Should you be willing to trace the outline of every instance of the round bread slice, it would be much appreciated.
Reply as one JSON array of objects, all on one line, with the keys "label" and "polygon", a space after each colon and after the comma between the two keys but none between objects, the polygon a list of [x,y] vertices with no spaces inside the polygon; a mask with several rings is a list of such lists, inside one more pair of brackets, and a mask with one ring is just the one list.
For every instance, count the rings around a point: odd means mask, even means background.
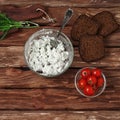
[{"label": "round bread slice", "polygon": [[73,40],[78,40],[84,35],[88,35],[86,34],[91,35],[95,35],[97,33],[99,26],[99,24],[95,21],[93,20],[89,17],[85,15],[80,15],[76,21],[74,22],[71,32],[71,36]]},{"label": "round bread slice", "polygon": [[96,20],[101,26],[99,30],[99,34],[103,36],[106,36],[110,34],[119,28],[119,26],[116,21],[113,15],[111,15],[113,14],[107,11],[102,11],[104,12],[101,12],[97,14],[94,16],[93,15],[93,20]]},{"label": "round bread slice", "polygon": [[103,38],[102,36],[92,35],[85,35],[87,36],[83,36],[80,40],[79,45],[79,49],[80,55],[83,61],[90,62],[98,60],[102,58],[103,56],[104,58],[104,54],[105,52]]}]

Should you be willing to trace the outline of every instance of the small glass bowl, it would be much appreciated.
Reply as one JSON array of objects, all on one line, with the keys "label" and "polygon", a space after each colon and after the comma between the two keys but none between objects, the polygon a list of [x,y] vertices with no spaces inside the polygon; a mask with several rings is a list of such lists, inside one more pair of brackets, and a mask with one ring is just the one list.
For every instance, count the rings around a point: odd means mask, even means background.
[{"label": "small glass bowl", "polygon": [[76,73],[75,78],[75,83],[74,81],[75,85],[75,86],[78,92],[83,96],[89,98],[93,98],[99,96],[101,94],[102,94],[106,87],[106,78],[104,74],[103,73],[102,71],[102,76],[104,80],[104,82],[103,86],[99,89],[95,95],[91,96],[85,95],[81,89],[79,88],[78,83],[81,77],[80,74],[82,70],[87,68],[94,69],[96,68],[94,67],[85,67],[81,69]]},{"label": "small glass bowl", "polygon": [[59,41],[60,39],[63,43],[66,50],[69,54],[69,59],[67,67],[63,68],[64,70],[58,74],[52,75],[47,75],[34,71],[30,65],[28,61],[28,55],[29,57],[28,52],[29,48],[30,50],[30,45],[31,41],[36,40],[37,40],[42,36],[48,35],[48,36],[52,37],[56,37],[59,31],[55,29],[44,29],[40,30],[32,34],[29,38],[25,44],[24,53],[25,60],[29,68],[33,71],[39,75],[47,77],[53,77],[58,76],[64,73],[71,65],[73,61],[74,54],[74,50],[71,42],[69,38],[63,33],[62,32],[59,36]]}]

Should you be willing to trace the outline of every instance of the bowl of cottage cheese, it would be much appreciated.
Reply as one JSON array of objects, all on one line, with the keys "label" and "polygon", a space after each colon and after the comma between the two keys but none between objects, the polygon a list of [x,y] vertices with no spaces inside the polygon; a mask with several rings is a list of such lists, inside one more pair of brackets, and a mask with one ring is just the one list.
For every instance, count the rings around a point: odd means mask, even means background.
[{"label": "bowl of cottage cheese", "polygon": [[[63,33],[62,32],[58,38],[56,38],[56,37],[59,31],[54,29],[42,29],[31,35],[25,44],[24,54],[25,58],[25,60],[29,68],[33,71],[40,75],[47,77],[54,77],[60,75],[66,71],[71,65],[73,60],[74,54],[74,52],[72,44],[68,37]],[[56,45],[53,45],[54,44]]]}]

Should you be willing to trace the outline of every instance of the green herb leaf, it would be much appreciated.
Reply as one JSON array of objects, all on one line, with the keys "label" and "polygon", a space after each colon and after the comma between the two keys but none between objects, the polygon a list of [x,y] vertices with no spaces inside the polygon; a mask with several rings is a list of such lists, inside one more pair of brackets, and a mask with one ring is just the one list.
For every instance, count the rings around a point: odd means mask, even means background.
[{"label": "green herb leaf", "polygon": [[0,13],[0,31],[4,32],[3,33],[3,34],[0,39],[4,39],[10,29],[17,28],[32,28],[39,27],[39,25],[33,22],[29,21],[17,21],[13,20],[10,18],[9,18],[4,14]]}]

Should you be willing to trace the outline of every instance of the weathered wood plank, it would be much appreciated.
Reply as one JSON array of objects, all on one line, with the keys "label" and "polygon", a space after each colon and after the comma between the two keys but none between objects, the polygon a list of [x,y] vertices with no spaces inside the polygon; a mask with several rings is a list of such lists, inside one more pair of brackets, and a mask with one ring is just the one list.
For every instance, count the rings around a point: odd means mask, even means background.
[{"label": "weathered wood plank", "polygon": [[[66,6],[52,7],[48,6],[44,8],[44,5],[43,8],[40,4],[36,4],[34,5],[28,5],[20,7],[21,6],[10,5],[0,6],[0,11],[5,13],[6,14],[10,17],[17,20],[26,20],[26,19],[30,20],[30,19],[39,23],[43,23],[43,18],[42,20],[40,16],[41,16],[44,14],[40,11],[35,11],[39,8],[44,9],[49,15],[50,16],[53,18],[55,18],[56,22],[57,23],[51,24],[55,26],[60,26],[61,23],[66,10],[69,8],[68,6],[64,7]],[[86,14],[90,16],[93,15],[94,15],[102,11],[110,11],[115,17],[119,24],[120,22],[120,4],[118,7],[114,7],[106,8],[101,7],[97,8],[93,7],[94,8],[90,7],[76,7],[72,6],[70,7],[74,10],[74,14],[72,18],[68,24],[68,25],[72,25],[78,16],[82,14]],[[23,11],[26,11],[24,14]],[[48,23],[49,22],[45,23],[48,24]],[[19,13],[20,11],[20,15]],[[29,13],[30,15],[28,15]],[[30,13],[31,11],[31,14]]]},{"label": "weathered wood plank", "polygon": [[[74,54],[75,52],[74,60],[72,66],[73,67],[77,67],[92,66],[103,67],[107,67],[113,69],[119,69],[120,67],[120,56],[119,58],[120,52],[120,48],[106,48],[106,54],[104,58],[96,62],[87,63],[82,61],[79,54],[78,48],[74,48]],[[26,64],[24,58],[24,47],[20,46],[19,47],[17,46],[12,46],[10,47],[0,47],[0,67],[22,67],[26,66]]]},{"label": "weathered wood plank", "polygon": [[[22,29],[16,32],[12,33],[7,36],[5,40],[0,41],[0,46],[23,46],[29,37],[30,36],[35,32],[41,29],[46,28],[48,28],[57,29],[58,31],[59,27],[47,26],[41,26],[40,28],[30,29]],[[112,34],[108,37],[105,39],[105,46],[108,47],[114,47],[112,46],[116,47],[120,47],[120,31],[118,31]],[[65,27],[63,31],[70,39],[74,46],[78,46],[78,41],[76,41],[72,40],[71,35],[71,27],[69,26],[67,27]]]},{"label": "weathered wood plank", "polygon": [[75,50],[75,54],[74,59],[72,66],[74,67],[78,67],[79,65],[79,67],[86,66],[93,66],[102,67],[115,68],[116,69],[120,67],[120,61],[119,63],[120,59],[119,52],[120,52],[120,48],[106,48],[105,51],[105,57],[102,59],[96,62],[91,62],[89,63],[83,62],[80,56],[78,50],[79,52],[78,48],[73,49]]},{"label": "weathered wood plank", "polygon": [[[32,20],[37,22],[41,24],[44,23],[45,21],[47,25],[48,23],[49,22],[44,20],[44,22],[43,22],[43,19],[41,19],[41,16],[43,16],[43,12],[39,11],[36,10],[39,8],[46,11],[49,15],[50,16],[53,18],[55,18],[56,22],[56,23],[52,25],[56,26],[60,26],[61,23],[63,19],[63,17],[65,13],[65,11],[69,8],[66,6],[52,7],[48,6],[46,7],[40,5],[40,4],[37,4],[33,5],[29,5],[21,6],[17,5],[19,6],[13,5],[0,5],[0,12],[2,12],[8,15],[9,17],[19,21],[22,20]],[[90,15],[88,16],[94,15],[102,11],[110,11],[116,18],[119,24],[120,22],[120,11],[119,6],[117,7],[112,7],[108,8],[100,7],[99,8],[93,7],[77,7],[71,6],[72,10],[73,8],[74,14],[72,18],[68,24],[68,25],[72,25],[73,23],[79,15],[84,14]],[[18,14],[19,12],[19,16]]]},{"label": "weathered wood plank", "polygon": [[[28,69],[29,70],[25,70],[20,68],[0,68],[0,89],[3,88],[23,88],[27,89],[32,88],[75,88],[74,83],[74,79],[75,75],[79,69],[70,69],[63,74],[63,75],[53,78],[47,78],[39,76],[34,73]],[[103,71],[106,77],[107,81],[107,87],[111,89],[116,89],[116,90],[120,88],[120,69],[115,70],[107,69],[102,68]]]},{"label": "weathered wood plank", "polygon": [[118,111],[34,111],[32,112],[28,111],[0,111],[0,120],[47,120],[45,119],[50,120],[111,120],[109,119],[114,120],[119,120],[120,118],[120,112]]},{"label": "weathered wood plank", "polygon": [[[68,25],[72,25],[78,16],[82,14],[86,14],[90,16],[93,15],[94,15],[100,12],[105,11],[110,11],[115,17],[118,23],[120,23],[120,6],[118,7],[104,8],[90,8],[92,7],[88,8],[90,7],[86,8],[78,7],[79,8],[73,7],[72,8],[74,12],[74,14]],[[63,18],[65,11],[70,7],[48,7],[48,14],[50,14],[52,18],[56,18],[56,20],[58,24],[61,23],[62,19],[63,21]]]},{"label": "weathered wood plank", "polygon": [[[59,29],[60,23],[61,23],[63,19],[64,13],[68,7],[48,7],[47,10],[48,13],[51,17],[56,19],[56,22],[48,25],[48,22],[44,23],[40,18],[38,19],[37,20],[35,16],[38,16],[38,13],[35,14],[33,11],[33,15],[35,19],[32,19],[32,21],[39,22],[37,23],[46,25],[48,26],[41,26],[40,28],[32,29],[22,29],[9,35],[8,36],[5,40],[1,41],[0,42],[0,46],[9,46],[13,45],[15,46],[24,45],[25,42],[31,34],[40,29],[44,28],[48,28]],[[70,30],[71,32],[71,26],[78,16],[82,13],[84,13],[90,15],[94,15],[99,12],[106,10],[107,10],[113,13],[115,16],[119,24],[120,22],[120,7],[104,8],[77,8],[73,7],[74,13],[74,15],[70,21],[68,25],[70,27],[66,27],[63,31],[71,40]],[[107,38],[106,42],[106,46],[120,46],[120,30],[119,30],[115,33],[114,33]],[[7,14],[11,17],[17,18],[18,19],[15,9],[17,9],[19,8],[14,6],[10,6],[8,7],[12,7],[12,11],[11,9],[5,10]],[[29,11],[30,4],[29,6],[23,7],[23,9],[28,9]],[[75,41],[73,41],[74,46],[79,44]],[[38,5],[34,5],[34,6],[30,8],[37,8]],[[0,9],[4,9],[8,6],[4,7],[0,8]],[[13,12],[14,10],[15,14],[13,16]],[[54,12],[55,11],[57,12]]]},{"label": "weathered wood plank", "polygon": [[18,1],[14,0],[8,0],[10,1],[5,0],[1,0],[0,3],[3,4],[19,4],[19,5],[23,4],[21,5],[26,4],[35,4],[39,3],[46,6],[53,6],[51,7],[60,6],[78,6],[76,7],[81,6],[83,7],[88,6],[103,6],[101,7],[106,6],[110,6],[108,7],[113,6],[118,6],[120,2],[119,0],[114,0],[116,1],[112,0],[69,0],[71,1],[65,0],[61,0],[63,1],[57,0],[49,0],[51,1],[47,0],[33,0],[35,1],[29,0],[16,0]]},{"label": "weathered wood plank", "polygon": [[24,56],[23,52],[24,53],[23,47],[4,47],[6,48],[3,47],[1,48],[0,49],[0,56],[1,56],[0,60],[0,64],[2,64],[2,66],[0,66],[0,67],[7,66],[5,67],[10,66],[15,66],[13,65],[18,66],[20,66],[18,65],[23,66],[25,65]]},{"label": "weathered wood plank", "polygon": [[45,14],[41,11],[37,11],[38,8],[44,10],[45,10],[45,8],[39,4],[35,4],[37,5],[28,5],[20,7],[21,6],[11,5],[2,5],[4,6],[0,5],[0,12],[5,14],[12,19],[16,20],[17,21],[23,21],[32,19],[39,18],[39,19],[43,17],[44,15]]},{"label": "weathered wood plank", "polygon": [[52,110],[67,110],[65,109],[74,110],[118,110],[116,109],[120,110],[120,89],[112,89],[106,88],[106,89],[103,94],[98,97],[92,99],[81,96],[76,90],[77,89],[49,89],[45,88],[47,89],[1,89],[0,92],[0,109],[5,110],[11,109],[14,110],[14,109],[21,110],[29,110],[27,109],[36,110]]}]

